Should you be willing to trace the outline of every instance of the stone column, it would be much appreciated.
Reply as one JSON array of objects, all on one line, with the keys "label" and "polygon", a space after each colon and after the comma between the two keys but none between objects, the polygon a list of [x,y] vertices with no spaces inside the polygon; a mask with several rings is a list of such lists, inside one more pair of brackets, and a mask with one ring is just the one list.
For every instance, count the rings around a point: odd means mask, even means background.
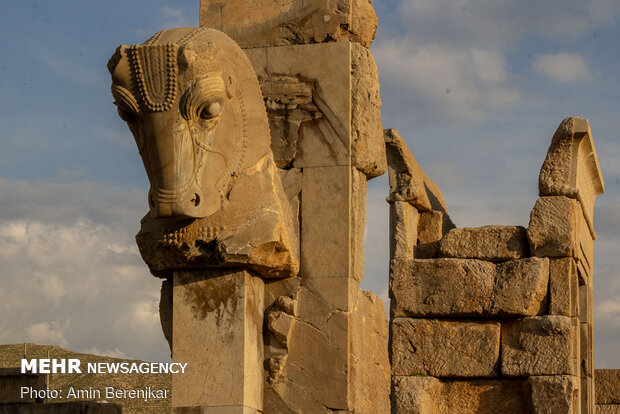
[{"label": "stone column", "polygon": [[266,283],[265,290],[266,321],[265,348],[266,368],[264,411],[268,412],[349,413],[356,412],[389,413],[389,364],[387,354],[387,325],[382,302],[371,293],[361,291],[359,285],[363,275],[363,239],[365,224],[366,180],[384,173],[386,166],[380,115],[380,100],[377,68],[368,49],[376,30],[376,16],[369,0],[312,1],[288,0],[277,4],[267,0],[202,0],[200,25],[222,30],[240,44],[250,59],[261,84],[270,123],[274,158],[282,173],[285,190],[300,219],[300,278]]}]

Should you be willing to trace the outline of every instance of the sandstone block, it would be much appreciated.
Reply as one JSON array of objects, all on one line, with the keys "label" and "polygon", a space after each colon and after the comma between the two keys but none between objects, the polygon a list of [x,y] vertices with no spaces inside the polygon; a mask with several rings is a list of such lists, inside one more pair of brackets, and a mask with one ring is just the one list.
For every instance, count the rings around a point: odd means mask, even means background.
[{"label": "sandstone block", "polygon": [[540,172],[539,179],[539,191],[541,196],[563,196],[577,199],[580,203],[591,235],[595,237],[593,226],[593,210],[596,197],[604,192],[604,183],[588,120],[577,117],[569,117],[562,122],[553,136],[552,142]]},{"label": "sandstone block", "polygon": [[422,414],[441,413],[475,414],[486,413],[519,414],[530,412],[527,391],[523,380],[467,380],[459,381],[445,380],[440,381],[432,377],[405,377],[395,376],[393,380],[392,413]]},{"label": "sandstone block", "polygon": [[578,236],[579,220],[583,220],[580,204],[577,200],[559,196],[543,197],[538,199],[531,213],[527,233],[532,255],[542,257],[563,257],[576,256],[578,245]]},{"label": "sandstone block", "polygon": [[580,404],[581,404],[579,391],[580,386],[578,377],[568,376],[533,376],[528,378],[527,382],[531,389],[531,397],[533,413],[558,414],[581,414]]},{"label": "sandstone block", "polygon": [[469,258],[493,261],[503,261],[523,258],[528,256],[529,249],[526,232],[526,229],[520,226],[504,226],[493,225],[476,228],[456,228],[451,230],[441,239],[440,246],[440,257],[465,258]]},{"label": "sandstone block", "polygon": [[383,301],[371,292],[360,292],[357,309],[352,314],[349,320],[350,334],[349,339],[350,343],[351,385],[351,394],[350,399],[353,412],[365,413],[388,414],[390,410],[390,364],[387,345],[388,341],[388,324]]},{"label": "sandstone block", "polygon": [[390,206],[390,259],[406,260],[414,258],[414,252],[418,237],[418,233],[419,211],[407,202],[399,201],[394,201]]},{"label": "sandstone block", "polygon": [[498,373],[498,369],[500,346],[500,322],[483,322],[449,321],[422,319],[398,318],[392,321],[391,349],[392,361],[392,374],[397,376],[422,375],[428,375],[436,377],[495,377]]},{"label": "sandstone block", "polygon": [[579,312],[579,284],[576,265],[573,258],[562,258],[560,259],[550,259],[550,266],[549,297],[549,314],[573,317],[578,316]]},{"label": "sandstone block", "polygon": [[597,404],[620,404],[620,369],[595,369],[595,380],[596,400]]},{"label": "sandstone block", "polygon": [[502,342],[501,371],[504,376],[519,376],[523,377],[538,375],[579,375],[575,361],[577,350],[575,344],[579,328],[576,319],[562,316],[549,315],[551,316],[528,317],[511,321],[504,322],[502,328]]},{"label": "sandstone block", "polygon": [[437,378],[425,376],[417,376],[413,377],[407,376],[392,376],[392,392],[391,397],[392,413],[423,414],[431,413],[435,412],[434,407],[438,402],[436,397],[439,393],[441,388],[441,383]]},{"label": "sandstone block", "polygon": [[535,315],[545,308],[548,285],[548,259],[532,258],[511,261],[498,264],[472,259],[451,259],[444,258],[423,260],[417,259],[405,261],[393,260],[391,264],[390,292],[392,316],[466,316],[470,315],[487,316],[516,316]]},{"label": "sandstone block", "polygon": [[245,51],[250,59],[260,81],[269,120],[272,141],[271,146],[276,163],[280,168],[299,167],[297,168],[353,165],[369,178],[381,175],[386,167],[380,111],[381,104],[376,66],[369,52],[358,44],[346,42],[251,49]]},{"label": "sandstone block", "polygon": [[[335,308],[302,285],[295,293],[292,306],[284,306],[294,310],[295,315],[287,339],[287,348],[284,354],[273,354],[268,361],[267,383],[265,390],[265,412],[297,412],[328,413],[333,410],[385,413],[389,413],[389,361],[387,351],[387,322],[382,302],[372,294],[358,291],[352,307],[346,312]],[[276,312],[283,307],[278,298],[274,305]]]},{"label": "sandstone block", "polygon": [[421,211],[439,211],[447,214],[448,210],[442,193],[436,184],[429,179],[411,152],[401,134],[396,129],[390,128],[384,130],[384,136],[388,166],[389,175],[390,191],[388,199],[389,202],[398,201],[407,201]]},{"label": "sandstone block", "polygon": [[173,361],[188,362],[185,374],[174,376],[172,386],[172,404],[174,408],[231,406],[239,410],[250,407],[258,411],[262,411],[263,365],[263,283],[260,278],[251,276],[247,271],[213,270],[209,271],[198,270],[194,271],[175,271],[173,283]]},{"label": "sandstone block", "polygon": [[267,0],[254,0],[250,1],[232,0],[217,1],[211,0],[202,0],[200,10],[200,26],[214,28],[225,32],[244,48],[249,48],[347,40],[358,42],[367,47],[371,44],[377,30],[377,17],[369,0],[342,0],[334,1],[320,0],[309,3],[302,3],[291,0],[286,0],[275,3]]}]

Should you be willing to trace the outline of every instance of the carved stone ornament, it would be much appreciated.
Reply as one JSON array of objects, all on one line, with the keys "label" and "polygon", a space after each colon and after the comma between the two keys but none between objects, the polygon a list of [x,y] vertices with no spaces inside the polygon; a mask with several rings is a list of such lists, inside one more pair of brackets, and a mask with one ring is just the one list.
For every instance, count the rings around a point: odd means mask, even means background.
[{"label": "carved stone ornament", "polygon": [[156,276],[164,276],[169,270],[195,267],[247,266],[265,277],[283,277],[296,275],[298,271],[298,243],[293,226],[293,219],[270,148],[270,133],[263,98],[254,70],[244,53],[234,41],[219,31],[203,28],[181,28],[159,32],[141,45],[119,46],[108,64],[112,79],[112,92],[120,117],[126,121],[134,137],[151,185],[148,197],[150,211],[144,218],[137,239],[142,256]]}]

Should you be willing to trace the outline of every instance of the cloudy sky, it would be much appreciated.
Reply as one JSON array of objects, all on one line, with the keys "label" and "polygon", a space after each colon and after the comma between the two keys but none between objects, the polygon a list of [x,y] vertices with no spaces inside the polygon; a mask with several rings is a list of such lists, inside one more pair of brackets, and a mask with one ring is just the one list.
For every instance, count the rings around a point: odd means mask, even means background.
[{"label": "cloudy sky", "polygon": [[[198,0],[62,1],[0,0],[0,257],[0,343],[36,342],[58,344],[75,350],[149,359],[166,359],[168,352],[157,317],[158,280],[150,276],[139,256],[133,239],[145,210],[148,183],[132,137],[112,106],[106,62],[118,44],[141,43],[160,28],[198,25]],[[565,116],[578,115],[590,120],[608,191],[597,201],[595,225],[599,237],[595,246],[595,334],[597,367],[620,368],[620,258],[620,141],[616,125],[620,106],[620,29],[618,0],[374,0],[381,26],[371,49],[380,69],[384,126],[399,129],[428,175],[442,188],[455,223],[460,227],[490,224],[526,224],[537,195],[537,178],[554,130]],[[369,184],[365,288],[387,297],[387,181],[382,176]]]}]

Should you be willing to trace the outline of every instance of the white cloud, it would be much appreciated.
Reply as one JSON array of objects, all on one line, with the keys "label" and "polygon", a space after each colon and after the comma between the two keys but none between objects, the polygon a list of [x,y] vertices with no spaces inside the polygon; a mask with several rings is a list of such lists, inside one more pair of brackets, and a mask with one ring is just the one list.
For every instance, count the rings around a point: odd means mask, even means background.
[{"label": "white cloud", "polygon": [[450,115],[455,118],[474,119],[484,118],[487,112],[516,103],[520,96],[518,89],[511,85],[511,74],[507,71],[505,58],[494,50],[477,47],[462,48],[444,44],[418,42],[414,38],[405,40],[389,40],[377,43],[372,50],[378,64],[382,80],[407,89],[414,99],[425,102],[426,106],[433,106],[443,115]]},{"label": "white cloud", "polygon": [[65,337],[65,334],[70,325],[69,318],[63,323],[55,321],[36,323],[29,326],[26,331],[28,341],[39,344],[52,345],[67,346],[68,342]]},{"label": "white cloud", "polygon": [[572,82],[587,79],[589,76],[589,70],[582,56],[576,54],[562,53],[554,54],[537,55],[534,60],[532,66],[533,70],[544,75],[553,80],[564,82]]}]

